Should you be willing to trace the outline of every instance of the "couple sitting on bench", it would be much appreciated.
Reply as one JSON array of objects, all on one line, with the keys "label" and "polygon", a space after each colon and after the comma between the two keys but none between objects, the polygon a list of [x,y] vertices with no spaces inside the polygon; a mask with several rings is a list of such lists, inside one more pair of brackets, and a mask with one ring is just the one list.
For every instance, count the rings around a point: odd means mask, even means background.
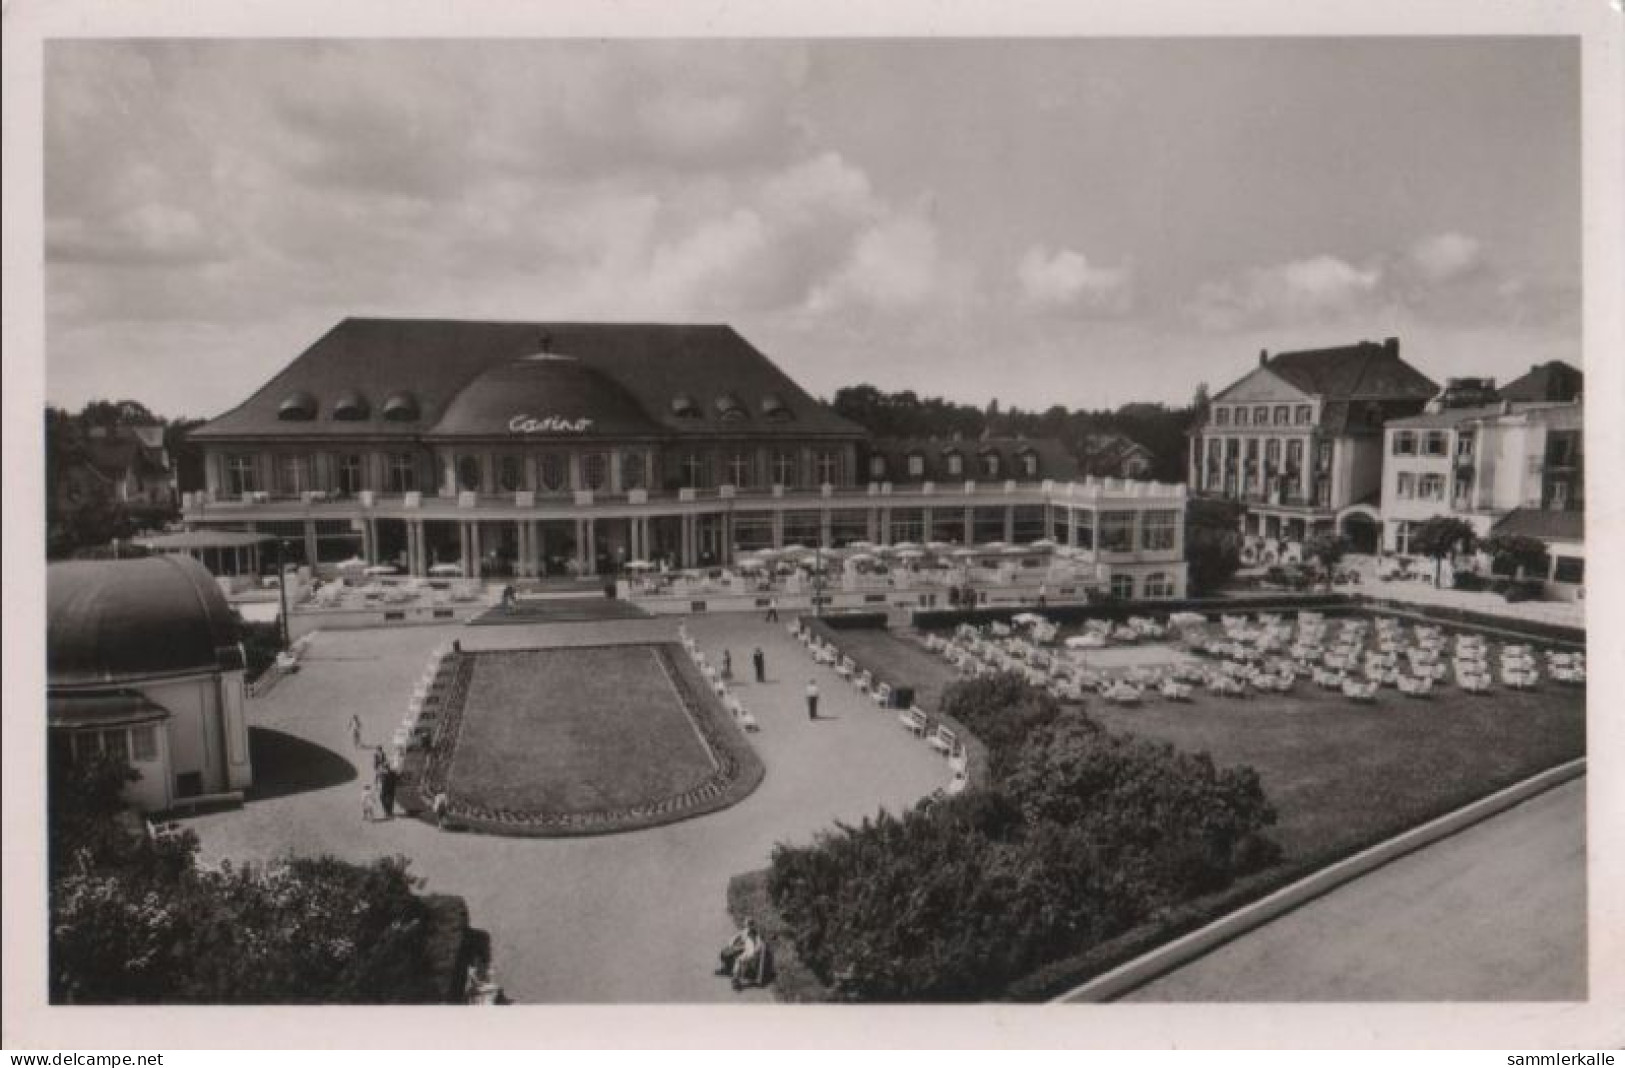
[{"label": "couple sitting on bench", "polygon": [[770,946],[758,931],[753,920],[748,920],[745,926],[721,951],[718,975],[729,975],[735,992],[747,985],[765,986],[772,978],[772,958]]}]

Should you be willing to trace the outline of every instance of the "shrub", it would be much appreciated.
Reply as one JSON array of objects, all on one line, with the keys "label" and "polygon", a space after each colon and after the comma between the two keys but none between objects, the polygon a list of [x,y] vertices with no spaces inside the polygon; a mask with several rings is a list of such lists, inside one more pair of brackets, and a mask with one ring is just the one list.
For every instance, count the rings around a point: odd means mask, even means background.
[{"label": "shrub", "polygon": [[1276,817],[1251,769],[1217,769],[1209,757],[1110,732],[1082,713],[1065,713],[1009,675],[958,683],[944,696],[943,707],[987,740],[996,774],[993,786],[895,816],[883,813],[856,826],[841,825],[806,847],[777,846],[773,854],[767,892],[784,919],[801,960],[841,998],[856,1000],[971,1000],[996,996],[1010,983],[1045,963],[1082,951],[1184,901],[1230,884],[1236,877],[1276,861],[1279,850],[1261,833]]}]

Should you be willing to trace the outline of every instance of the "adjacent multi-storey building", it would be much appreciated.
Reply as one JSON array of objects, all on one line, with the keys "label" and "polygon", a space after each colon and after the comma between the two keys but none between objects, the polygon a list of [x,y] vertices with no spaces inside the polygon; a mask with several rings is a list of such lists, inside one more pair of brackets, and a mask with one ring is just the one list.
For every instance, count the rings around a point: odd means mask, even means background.
[{"label": "adjacent multi-storey building", "polygon": [[1244,558],[1268,562],[1298,558],[1305,538],[1320,532],[1342,531],[1359,551],[1376,551],[1380,519],[1377,501],[1383,475],[1383,427],[1389,420],[1418,413],[1438,391],[1437,384],[1400,358],[1398,338],[1379,343],[1367,341],[1343,347],[1259,355],[1258,367],[1213,397],[1203,420],[1191,433],[1190,484],[1195,493],[1243,501]]},{"label": "adjacent multi-storey building", "polygon": [[1024,542],[1049,536],[1095,560],[1099,584],[1124,597],[1184,595],[1183,486],[1077,478],[1076,463],[1051,442],[1018,439],[880,442],[812,398],[754,347],[727,326],[508,323],[349,319],[339,324],[241,405],[192,433],[204,447],[207,490],[184,501],[188,527],[255,531],[284,540],[295,557],[316,565],[351,558],[393,563],[418,576],[437,566],[475,577],[598,573],[641,558],[690,567],[727,564],[741,551],[794,544],[839,547],[858,541]]}]

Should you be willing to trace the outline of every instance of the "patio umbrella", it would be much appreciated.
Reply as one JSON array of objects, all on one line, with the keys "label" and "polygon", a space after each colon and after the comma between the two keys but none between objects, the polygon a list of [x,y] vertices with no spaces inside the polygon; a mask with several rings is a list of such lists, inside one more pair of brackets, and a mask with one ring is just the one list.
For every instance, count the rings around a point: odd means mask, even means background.
[{"label": "patio umbrella", "polygon": [[978,554],[976,550],[965,548],[961,548],[952,551],[951,555],[956,558],[964,559],[974,557]]},{"label": "patio umbrella", "polygon": [[889,547],[893,550],[899,553],[918,550],[921,547],[916,543],[909,541],[900,541]]},{"label": "patio umbrella", "polygon": [[366,561],[362,558],[358,556],[353,557],[340,561],[333,566],[342,570],[347,569],[360,568],[366,566]]},{"label": "patio umbrella", "polygon": [[996,540],[985,543],[982,548],[987,551],[1003,550],[1006,547],[1007,543],[1001,540]]},{"label": "patio umbrella", "polygon": [[651,562],[641,559],[635,559],[627,562],[624,566],[626,570],[637,571],[651,570],[654,566]]},{"label": "patio umbrella", "polygon": [[953,543],[938,541],[930,541],[926,543],[925,548],[931,551],[936,552],[951,548]]},{"label": "patio umbrella", "polygon": [[799,543],[792,543],[783,547],[781,551],[786,554],[792,554],[806,552],[808,548],[804,545]]},{"label": "patio umbrella", "polygon": [[1036,625],[1045,622],[1042,616],[1029,612],[1017,613],[1012,618],[1012,622],[1026,626]]},{"label": "patio umbrella", "polygon": [[429,574],[441,576],[462,576],[462,568],[460,564],[450,563],[444,563],[442,564],[437,564],[429,568]]},{"label": "patio umbrella", "polygon": [[1057,547],[1057,542],[1053,539],[1047,537],[1038,539],[1030,543],[1031,547],[1037,549],[1053,549]]},{"label": "patio umbrella", "polygon": [[926,553],[916,548],[914,549],[907,549],[899,550],[896,554],[899,559],[910,560],[923,558]]},{"label": "patio umbrella", "polygon": [[1029,553],[1030,549],[1015,545],[1009,545],[1002,549],[1002,553],[1006,555],[1021,555]]},{"label": "patio umbrella", "polygon": [[363,573],[367,575],[393,575],[397,573],[399,569],[394,565],[384,564],[370,566],[365,568]]},{"label": "patio umbrella", "polygon": [[738,562],[736,566],[743,571],[751,571],[762,570],[767,566],[764,560],[757,558],[746,557]]},{"label": "patio umbrella", "polygon": [[866,540],[856,540],[848,543],[845,547],[849,549],[863,551],[873,550],[876,546],[873,542]]}]

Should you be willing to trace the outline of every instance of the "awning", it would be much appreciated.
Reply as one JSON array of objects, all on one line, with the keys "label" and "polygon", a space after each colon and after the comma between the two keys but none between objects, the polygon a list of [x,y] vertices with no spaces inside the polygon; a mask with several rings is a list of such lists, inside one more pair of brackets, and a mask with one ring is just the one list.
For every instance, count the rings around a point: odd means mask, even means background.
[{"label": "awning", "polygon": [[48,694],[47,711],[48,725],[53,728],[107,727],[152,722],[169,718],[171,713],[137,691],[113,691],[94,693]]}]

